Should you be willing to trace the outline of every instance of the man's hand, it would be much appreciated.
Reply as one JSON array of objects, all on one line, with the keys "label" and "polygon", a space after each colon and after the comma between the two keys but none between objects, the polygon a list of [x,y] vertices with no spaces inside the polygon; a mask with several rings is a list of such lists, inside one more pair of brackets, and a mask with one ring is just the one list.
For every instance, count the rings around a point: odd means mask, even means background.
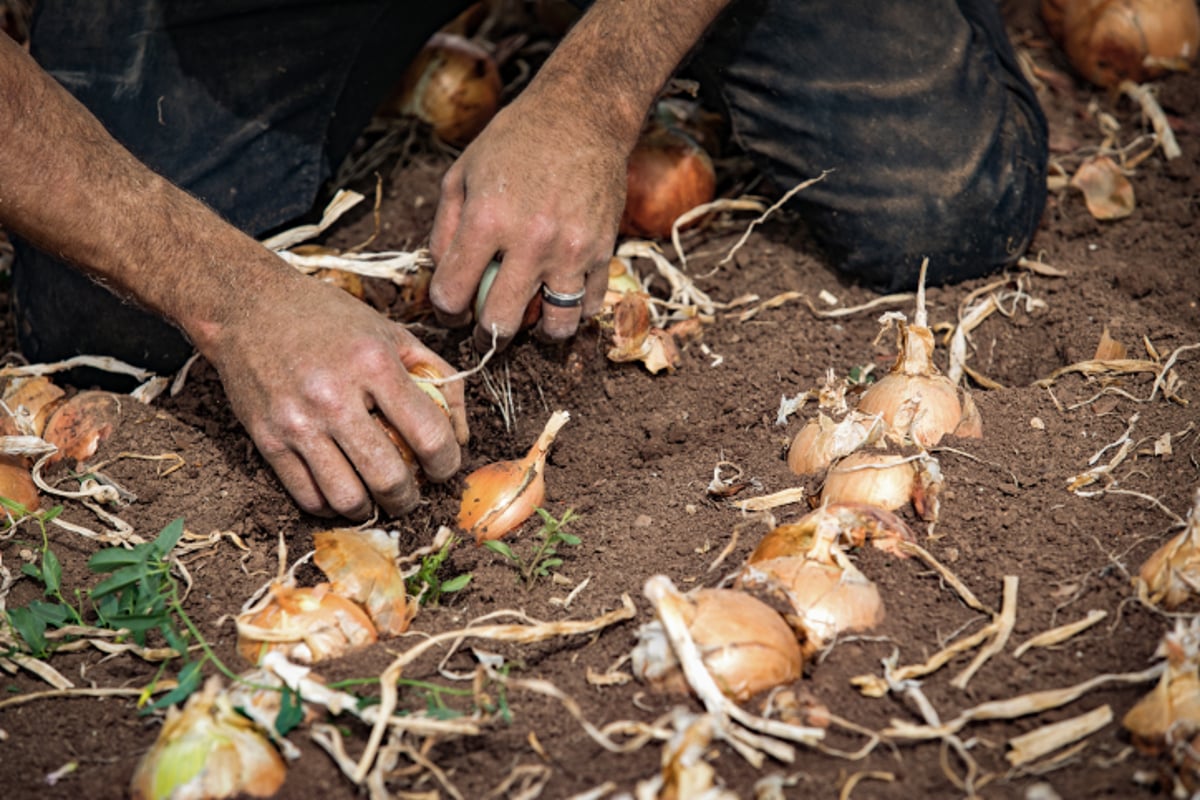
[{"label": "man's hand", "polygon": [[570,119],[570,108],[553,109],[524,96],[502,111],[445,174],[430,247],[438,268],[430,289],[431,300],[448,325],[469,323],[481,274],[496,255],[502,254],[502,265],[490,288],[481,318],[477,322],[477,341],[485,350],[494,336],[504,344],[516,334],[528,303],[544,285],[565,295],[588,289],[583,307],[566,308],[542,304],[541,333],[554,340],[573,335],[582,316],[598,312],[625,196],[625,145]]},{"label": "man's hand", "polygon": [[525,306],[544,286],[562,295],[588,290],[581,309],[542,303],[541,332],[554,340],[573,335],[581,317],[599,311],[625,195],[626,165],[651,102],[674,69],[728,0],[596,0],[543,66],[526,90],[494,119],[446,173],[430,246],[437,266],[430,290],[431,301],[445,324],[468,323],[480,277],[494,257],[503,260],[477,324],[476,342],[487,347],[494,336],[503,344],[517,332]]},{"label": "man's hand", "polygon": [[467,430],[461,381],[439,386],[451,409],[451,419],[409,378],[408,369],[425,363],[448,376],[454,369],[419,343],[410,333],[347,294],[299,274],[296,282],[289,278],[285,301],[266,298],[252,309],[245,325],[229,325],[206,350],[220,373],[232,407],[286,488],[305,511],[318,514],[336,513],[359,520],[369,515],[373,499],[392,517],[410,511],[419,502],[419,483],[371,412],[385,416],[413,448],[425,476],[438,482],[452,476],[460,466],[459,444],[466,442]]},{"label": "man's hand", "polygon": [[383,414],[413,448],[428,478],[442,480],[456,472],[467,431],[460,383],[441,386],[451,408],[451,420],[411,381],[406,368],[428,362],[447,375],[452,370],[404,330],[343,292],[299,273],[257,242],[220,219],[212,210],[149,170],[111,138],[95,118],[4,35],[0,36],[0,224],[81,267],[119,292],[172,320],[219,370],[234,409],[286,487],[306,511],[366,517],[373,497],[389,514],[403,513],[418,502],[417,482],[371,412]]}]

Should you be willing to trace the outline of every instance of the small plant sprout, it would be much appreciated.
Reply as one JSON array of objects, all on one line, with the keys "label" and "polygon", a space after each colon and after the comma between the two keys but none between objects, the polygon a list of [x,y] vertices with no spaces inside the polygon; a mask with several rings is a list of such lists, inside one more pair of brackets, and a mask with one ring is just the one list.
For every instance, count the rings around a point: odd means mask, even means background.
[{"label": "small plant sprout", "polygon": [[449,537],[437,552],[423,556],[419,567],[414,573],[406,578],[408,590],[422,606],[437,605],[443,596],[461,591],[469,584],[473,576],[469,573],[460,574],[444,580],[440,574],[453,546],[460,540],[456,537]]},{"label": "small plant sprout", "polygon": [[544,523],[536,535],[537,543],[527,559],[520,556],[507,544],[498,540],[484,541],[484,546],[506,558],[518,572],[529,589],[539,577],[548,577],[551,571],[563,563],[563,559],[559,554],[559,547],[563,545],[574,547],[580,544],[580,538],[564,530],[565,526],[578,518],[571,509],[567,510],[560,519],[556,519],[544,508],[539,507],[534,509]]}]

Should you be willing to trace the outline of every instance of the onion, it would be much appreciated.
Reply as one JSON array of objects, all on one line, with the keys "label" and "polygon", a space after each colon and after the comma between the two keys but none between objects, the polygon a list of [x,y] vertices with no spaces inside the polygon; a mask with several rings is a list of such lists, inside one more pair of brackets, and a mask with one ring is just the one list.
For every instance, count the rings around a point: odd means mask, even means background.
[{"label": "onion", "polygon": [[313,537],[315,547],[314,562],[331,581],[332,591],[362,605],[380,634],[394,636],[404,633],[418,610],[418,603],[407,596],[404,579],[396,563],[400,555],[396,535],[381,529],[358,530],[352,529],[337,529],[315,533]]},{"label": "onion", "polygon": [[568,411],[559,410],[552,414],[539,438],[525,456],[518,460],[494,462],[477,469],[467,477],[457,519],[457,526],[475,538],[477,543],[500,538],[525,522],[545,500],[544,468],[548,450],[562,427],[570,419]]},{"label": "onion", "polygon": [[0,454],[0,496],[19,504],[28,511],[36,511],[40,506],[40,497],[38,489],[32,477],[31,468],[26,458],[16,455]]},{"label": "onion", "polygon": [[102,391],[83,391],[58,405],[47,421],[41,437],[58,447],[58,452],[49,458],[47,463],[52,464],[64,458],[70,458],[77,462],[84,462],[95,454],[101,442],[110,436],[117,426],[120,416],[120,400],[117,395]]},{"label": "onion", "polygon": [[835,543],[850,546],[864,546],[869,539],[877,549],[905,558],[897,542],[916,540],[913,533],[901,519],[889,511],[858,503],[832,503],[814,509],[796,522],[777,526],[764,537],[748,558],[747,564],[778,558],[806,555],[813,549],[820,531]]},{"label": "onion", "polygon": [[399,92],[399,98],[388,101],[380,112],[386,114],[400,112],[414,115],[431,126],[437,137],[452,145],[465,146],[483,130],[498,110],[502,86],[498,68],[490,53],[481,46],[462,36],[445,32],[434,34],[405,73]]},{"label": "onion", "polygon": [[627,169],[627,187],[626,204],[620,225],[621,235],[660,238],[670,237],[675,219],[695,207],[713,201],[716,184],[715,170],[711,158],[694,140],[680,131],[655,125],[642,135],[629,158]]},{"label": "onion", "polygon": [[[836,511],[820,507],[794,525],[782,526],[772,531],[752,554],[736,579],[736,586],[747,589],[759,589],[783,594],[795,612],[793,624],[802,634],[805,655],[825,647],[840,633],[870,629],[882,622],[885,613],[878,588],[852,564],[838,546],[838,541],[846,537],[860,512],[851,506]],[[844,526],[843,517],[852,523]]]},{"label": "onion", "polygon": [[651,327],[649,296],[642,292],[625,292],[613,305],[613,345],[606,354],[609,360],[619,363],[641,361],[651,373],[655,374],[664,369],[672,372],[683,362],[674,335],[660,328]]},{"label": "onion", "polygon": [[62,401],[65,396],[65,391],[56,385],[47,376],[30,376],[32,377],[15,379],[4,389],[3,402],[11,416],[4,416],[0,426],[0,435],[28,435],[41,436],[49,417]]},{"label": "onion", "polygon": [[1052,35],[1060,41],[1071,64],[1083,77],[1100,86],[1115,88],[1123,79],[1138,83],[1160,77],[1168,72],[1186,70],[1200,47],[1200,17],[1195,0],[1043,0],[1042,14]]},{"label": "onion", "polygon": [[799,431],[789,447],[787,462],[792,472],[799,475],[815,474],[827,469],[832,462],[849,454],[865,445],[875,443],[882,431],[879,416],[870,416],[860,411],[851,411],[840,422],[835,423],[823,413],[819,413],[817,418],[811,420]]},{"label": "onion", "polygon": [[1155,606],[1160,603],[1168,610],[1172,610],[1195,596],[1200,585],[1200,489],[1194,494],[1194,503],[1185,529],[1162,546],[1147,559],[1133,582],[1138,589],[1139,595]]},{"label": "onion", "polygon": [[876,507],[888,511],[894,511],[911,501],[919,517],[927,521],[937,521],[940,510],[940,494],[943,481],[938,461],[928,456],[913,458],[895,454],[873,453],[859,451],[839,461],[827,473],[820,497],[823,505],[838,503],[855,503]]},{"label": "onion", "polygon": [[616,303],[628,293],[639,294],[645,294],[642,286],[633,272],[631,266],[627,260],[614,255],[610,260],[608,268],[608,278],[605,295],[602,305],[602,313],[613,313]]},{"label": "onion", "polygon": [[238,796],[271,797],[280,789],[286,778],[286,765],[271,743],[251,721],[237,712],[228,696],[221,690],[220,679],[213,676],[201,691],[193,694],[182,709],[171,707],[155,742],[137,765],[129,791],[134,800],[162,800],[166,798],[226,798]]},{"label": "onion", "polygon": [[1174,743],[1190,739],[1200,731],[1200,619],[1192,618],[1190,625],[1178,618],[1175,630],[1165,636],[1156,652],[1157,656],[1166,658],[1167,666],[1155,688],[1138,702],[1122,719],[1123,726],[1131,732],[1134,745],[1145,753],[1156,754]]},{"label": "onion", "polygon": [[[700,589],[683,596],[683,620],[700,651],[706,668],[726,695],[740,702],[760,692],[799,679],[803,666],[801,652],[794,635],[780,615],[769,606],[745,593],[728,589]],[[688,684],[661,622],[656,620],[643,626],[637,633],[638,641],[631,655],[633,675],[661,691],[688,692]]]},{"label": "onion", "polygon": [[[482,275],[477,290],[474,309],[476,321],[481,319],[485,302],[497,274],[501,266],[501,261],[493,260],[488,265]],[[541,294],[537,293],[530,300],[526,307],[520,326],[522,329],[531,327],[537,322],[541,315],[542,303]]]},{"label": "onion", "polygon": [[299,588],[276,583],[271,586],[268,603],[257,611],[248,612],[238,619],[238,653],[255,665],[267,652],[278,651],[290,660],[310,664],[340,656],[351,649],[375,642],[377,638],[376,629],[364,610],[351,600],[333,592],[330,584],[323,583],[311,588]]},{"label": "onion", "polygon": [[360,300],[365,300],[365,287],[361,276],[356,273],[334,268],[322,268],[313,273],[314,277],[323,282],[339,288]]}]

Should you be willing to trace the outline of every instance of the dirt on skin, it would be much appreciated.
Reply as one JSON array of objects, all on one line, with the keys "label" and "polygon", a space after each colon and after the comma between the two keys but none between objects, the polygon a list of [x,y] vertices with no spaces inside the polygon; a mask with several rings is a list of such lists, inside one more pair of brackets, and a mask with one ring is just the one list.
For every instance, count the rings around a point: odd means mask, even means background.
[{"label": "dirt on skin", "polygon": [[[920,541],[987,605],[999,609],[1004,577],[1019,579],[1015,628],[1007,645],[982,666],[963,690],[950,685],[976,651],[955,658],[919,685],[942,721],[980,703],[1146,669],[1174,618],[1135,601],[1130,580],[1146,557],[1180,528],[1200,479],[1200,350],[1181,350],[1173,366],[1178,400],[1169,400],[1148,373],[1101,380],[1070,373],[1046,388],[1033,383],[1092,355],[1105,329],[1137,359],[1200,344],[1200,224],[1200,84],[1182,74],[1162,82],[1159,98],[1175,125],[1183,156],[1168,162],[1157,152],[1131,171],[1138,207],[1122,221],[1097,222],[1074,191],[1053,192],[1031,253],[1066,273],[1060,277],[1013,271],[1027,295],[989,318],[972,333],[968,365],[1003,388],[972,388],[983,420],[983,439],[948,439],[934,450],[945,478],[940,521],[933,530],[904,510]],[[636,681],[595,685],[588,673],[625,672],[637,629],[653,617],[642,590],[648,577],[663,573],[683,589],[721,584],[769,528],[771,518],[743,513],[705,491],[719,462],[735,465],[748,485],[735,500],[817,482],[790,474],[785,461],[787,443],[815,411],[812,403],[778,426],[779,402],[867,364],[883,372],[894,356],[891,335],[876,342],[881,309],[835,318],[817,317],[826,292],[845,308],[874,299],[870,292],[840,280],[821,260],[794,217],[780,212],[756,229],[729,264],[718,265],[750,220],[733,216],[685,239],[691,275],[715,301],[798,292],[804,297],[740,320],[746,306],[718,313],[672,375],[607,361],[608,331],[591,323],[569,344],[551,347],[523,336],[488,367],[512,397],[508,422],[479,374],[466,384],[471,431],[462,472],[525,452],[555,408],[572,414],[548,457],[546,506],[556,517],[573,508],[579,547],[565,547],[555,575],[525,586],[504,559],[467,541],[455,546],[441,575],[471,574],[467,588],[419,612],[411,636],[385,641],[317,668],[329,681],[372,678],[421,639],[505,609],[542,620],[584,620],[619,607],[625,594],[637,605],[637,617],[593,634],[522,645],[473,640],[441,667],[468,676],[478,664],[469,647],[503,656],[513,678],[545,680],[572,698],[589,724],[652,723],[675,707],[701,711],[695,698],[659,695]],[[835,797],[846,786],[857,797],[1017,797],[1044,783],[1065,798],[1170,796],[1172,773],[1165,761],[1136,751],[1119,720],[1151,686],[1106,684],[1057,709],[1012,720],[971,723],[959,733],[973,766],[940,741],[872,740],[895,720],[918,724],[923,717],[903,696],[865,697],[849,684],[853,675],[882,674],[882,659],[913,665],[989,622],[924,564],[862,547],[851,556],[884,596],[887,619],[867,635],[846,638],[808,663],[797,688],[855,727],[830,726],[824,752],[799,746],[792,764],[768,758],[756,768],[724,744],[705,751],[720,784],[742,798],[772,775],[790,796]],[[183,558],[191,581],[184,608],[219,656],[236,671],[247,667],[235,651],[234,614],[277,571],[281,537],[290,563],[311,550],[312,535],[331,523],[299,514],[232,415],[213,369],[200,361],[180,393],[145,405],[124,401],[119,429],[101,446],[102,472],[135,497],[108,510],[145,538],[182,516],[190,532],[237,534]],[[487,683],[488,711],[438,670],[444,646],[406,668],[404,678],[453,688],[455,694],[402,685],[400,707],[416,712],[441,703],[480,722],[480,735],[414,743],[421,756],[401,756],[386,786],[396,796],[537,796],[560,798],[606,786],[596,797],[628,792],[660,770],[660,741],[619,753],[602,748],[556,698]],[[139,714],[136,697],[41,696],[49,687],[27,670],[0,674],[0,794],[9,798],[118,798],[161,727],[161,714]],[[1110,114],[1121,124],[1118,145],[1147,130],[1132,104],[1072,80],[1040,89],[1060,161],[1069,172],[1104,139],[1094,111]],[[376,249],[420,247],[429,233],[440,174],[451,157],[424,152],[387,165]],[[1065,756],[1015,770],[1005,758],[1011,737],[1106,705],[1113,719]],[[48,663],[79,687],[141,689],[154,681],[160,667],[128,654],[110,656],[90,649],[53,654]],[[287,736],[301,751],[278,797],[350,798],[362,795],[302,726]],[[440,525],[454,526],[462,477],[426,488],[424,505],[409,517],[377,523],[398,532],[404,553],[429,544]],[[42,586],[19,572],[42,542],[29,522],[0,537],[0,558],[13,582],[3,600],[10,610],[39,598]],[[1067,70],[1029,1],[1006,9],[1014,41],[1040,70]],[[100,545],[52,525],[48,534],[70,596],[97,583],[85,561]],[[929,291],[930,323],[939,333],[955,322],[961,302],[989,279]],[[1095,610],[1107,612],[1103,621],[1063,644],[1013,655],[1017,644]],[[478,361],[464,333],[423,325],[418,333],[450,361],[466,369]],[[1083,492],[1068,491],[1071,478],[1112,458],[1123,434],[1135,444],[1119,467]],[[369,212],[338,224],[328,243],[345,247],[364,240],[374,225]],[[62,519],[95,531],[112,526],[78,501],[64,498]],[[367,745],[368,727],[344,715],[336,719],[352,759]],[[537,526],[531,521],[510,542],[519,553],[529,553]],[[805,508],[795,504],[774,510],[774,522],[795,521]],[[64,489],[79,485],[65,466],[48,476]],[[176,454],[183,463],[125,458],[127,454]],[[395,294],[386,286],[372,298],[397,310]],[[313,585],[321,576],[306,565],[297,580]],[[613,739],[630,742],[628,724]],[[174,678],[177,660],[158,677]]]}]

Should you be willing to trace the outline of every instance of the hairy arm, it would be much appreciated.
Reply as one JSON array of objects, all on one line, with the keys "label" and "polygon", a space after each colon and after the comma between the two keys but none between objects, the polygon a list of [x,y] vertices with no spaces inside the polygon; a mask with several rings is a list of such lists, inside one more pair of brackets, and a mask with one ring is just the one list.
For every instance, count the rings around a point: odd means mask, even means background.
[{"label": "hairy arm", "polygon": [[223,221],[205,205],[145,167],[109,135],[102,125],[5,35],[0,37],[0,223],[58,257],[82,267],[98,281],[175,322],[218,369],[235,412],[297,502],[308,511],[362,517],[370,513],[372,497],[392,514],[410,509],[418,500],[415,479],[369,412],[378,408],[410,442],[430,478],[443,479],[457,471],[460,456],[456,439],[466,441],[461,385],[445,387],[454,412],[453,425],[408,378],[406,367],[425,361],[446,372],[451,369],[404,330],[346,294],[298,273],[254,240]]},{"label": "hairy arm", "polygon": [[[502,341],[516,333],[526,303],[545,285],[562,294],[588,289],[582,314],[598,311],[624,201],[627,162],[650,105],[671,74],[729,0],[597,0],[561,43],[520,96],[500,113],[446,173],[430,246],[438,265],[431,288],[431,299],[446,323],[466,323],[481,274],[495,255],[502,255],[503,266],[493,283],[476,332],[481,342],[489,341],[493,330]],[[552,338],[564,338],[576,331],[582,309],[543,306],[542,332]]]}]

